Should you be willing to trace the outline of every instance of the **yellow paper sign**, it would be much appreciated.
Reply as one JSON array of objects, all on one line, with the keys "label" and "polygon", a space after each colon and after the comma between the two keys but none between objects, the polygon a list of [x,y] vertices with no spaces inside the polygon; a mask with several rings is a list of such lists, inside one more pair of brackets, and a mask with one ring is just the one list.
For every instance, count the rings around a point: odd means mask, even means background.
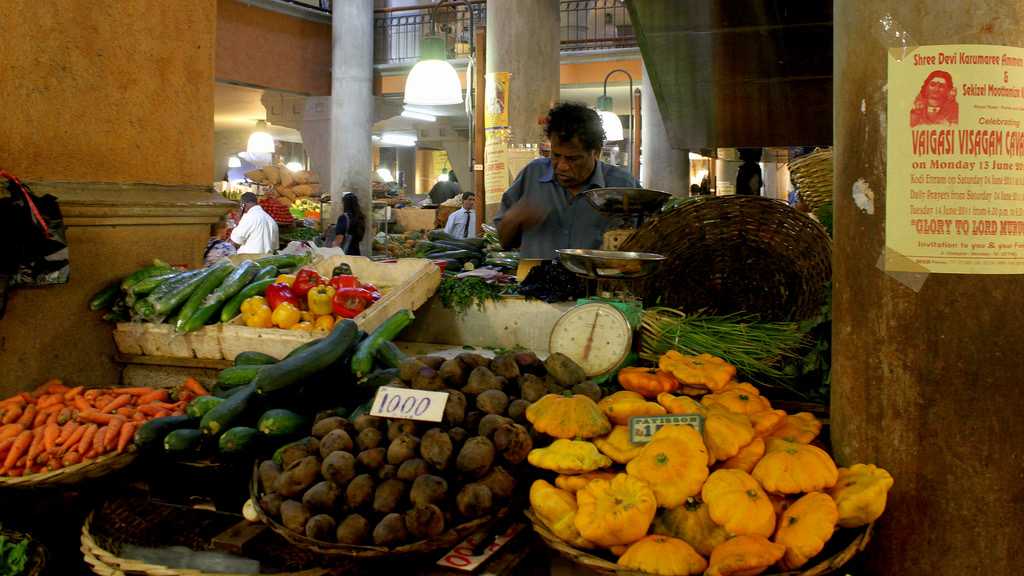
[{"label": "yellow paper sign", "polygon": [[888,67],[886,222],[886,270],[939,273],[996,274],[1024,274],[1024,48],[980,45],[941,45],[920,47],[898,61],[899,54],[889,54]]},{"label": "yellow paper sign", "polygon": [[485,128],[509,127],[509,102],[510,72],[493,72],[485,75]]},{"label": "yellow paper sign", "polygon": [[485,172],[484,176],[485,198],[486,204],[495,204],[500,202],[503,194],[508,188],[510,184],[508,160],[508,145],[511,131],[507,128],[487,128],[485,132]]}]

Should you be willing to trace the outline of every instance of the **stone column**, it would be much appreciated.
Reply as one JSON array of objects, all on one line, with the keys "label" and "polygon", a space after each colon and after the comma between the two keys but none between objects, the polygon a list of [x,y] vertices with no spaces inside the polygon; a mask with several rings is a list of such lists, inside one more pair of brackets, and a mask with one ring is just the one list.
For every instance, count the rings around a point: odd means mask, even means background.
[{"label": "stone column", "polygon": [[371,131],[373,112],[372,70],[373,48],[373,0],[347,0],[343,2],[335,2],[332,17],[333,36],[331,130],[331,171],[330,189],[332,200],[332,218],[341,213],[341,198],[345,192],[356,193],[366,218],[367,226],[361,246],[362,254],[367,255],[371,253],[373,231],[372,220],[372,197],[370,185],[371,157]]},{"label": "stone column", "polygon": [[510,120],[513,144],[538,144],[544,140],[543,130],[538,121],[559,98],[559,76],[560,40],[558,0],[488,0],[487,8],[486,72],[510,72]]},{"label": "stone column", "polygon": [[[972,44],[1021,46],[1024,42],[1024,7],[1018,2],[977,1],[966,4],[949,0],[834,0],[834,67],[835,203],[833,365],[830,433],[839,463],[873,462],[889,470],[895,479],[888,506],[867,551],[865,574],[960,576],[966,574],[1019,575],[1024,541],[1016,531],[1024,514],[1020,483],[1024,473],[1024,421],[1020,414],[1024,393],[1019,381],[1024,369],[1024,342],[1012,328],[1024,322],[1024,275],[929,274],[921,285],[884,272],[878,265],[885,246],[887,121],[907,121],[903,118],[887,118],[887,50],[907,41],[910,46]],[[874,191],[874,214],[857,208],[851,190],[860,178]]]},{"label": "stone column", "polygon": [[331,142],[331,124],[330,120],[331,104],[331,96],[307,97],[300,130],[302,136],[303,144],[310,159],[310,169],[318,174],[322,189],[322,193],[328,191],[332,181]]},{"label": "stone column", "polygon": [[641,174],[643,187],[662,191],[681,196],[687,196],[689,192],[689,151],[673,148],[669,140],[651,83],[645,67],[641,87]]}]

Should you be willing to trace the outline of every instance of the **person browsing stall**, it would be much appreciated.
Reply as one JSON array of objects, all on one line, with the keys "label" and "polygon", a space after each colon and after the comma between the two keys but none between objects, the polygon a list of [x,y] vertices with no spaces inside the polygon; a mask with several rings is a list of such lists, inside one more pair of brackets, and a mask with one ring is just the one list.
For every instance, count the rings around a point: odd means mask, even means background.
[{"label": "person browsing stall", "polygon": [[549,110],[545,133],[550,142],[551,158],[540,158],[531,162],[522,170],[502,197],[501,206],[494,220],[502,246],[506,249],[519,249],[522,258],[551,259],[556,256],[555,250],[568,248],[599,249],[610,221],[588,202],[583,193],[589,189],[611,187],[637,187],[639,183],[625,170],[599,160],[605,136],[598,113],[584,105],[572,103],[562,103]]},{"label": "person browsing stall", "polygon": [[444,230],[447,234],[459,239],[476,238],[476,213],[474,209],[475,203],[475,198],[474,194],[470,192],[462,193],[462,207],[456,211],[449,215]]},{"label": "person browsing stall", "polygon": [[334,238],[330,245],[341,248],[346,255],[361,255],[360,243],[365,235],[365,219],[358,201],[358,197],[350,192],[344,194],[342,198],[343,213],[339,217],[335,225]]},{"label": "person browsing stall", "polygon": [[272,254],[277,250],[279,243],[279,233],[278,226],[274,219],[258,205],[257,196],[250,191],[242,195],[240,201],[241,213],[239,221],[230,236],[230,240],[237,248],[237,254]]}]

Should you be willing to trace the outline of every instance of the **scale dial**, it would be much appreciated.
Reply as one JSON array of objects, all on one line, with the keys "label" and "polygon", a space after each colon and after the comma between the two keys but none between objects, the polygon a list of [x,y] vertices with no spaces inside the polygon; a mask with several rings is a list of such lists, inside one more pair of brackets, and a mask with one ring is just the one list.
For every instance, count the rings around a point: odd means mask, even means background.
[{"label": "scale dial", "polygon": [[599,303],[590,303],[575,307],[564,313],[555,324],[550,335],[549,349],[551,353],[562,353],[581,366],[588,377],[600,376],[611,371],[624,361],[632,347],[633,330],[625,316],[617,309],[609,304]]}]

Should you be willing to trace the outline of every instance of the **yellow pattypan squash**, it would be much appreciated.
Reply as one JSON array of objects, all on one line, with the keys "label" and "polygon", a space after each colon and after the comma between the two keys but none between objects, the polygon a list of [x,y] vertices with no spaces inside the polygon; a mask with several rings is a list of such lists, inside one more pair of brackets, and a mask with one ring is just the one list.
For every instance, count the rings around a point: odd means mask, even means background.
[{"label": "yellow pattypan squash", "polygon": [[681,539],[658,535],[653,535],[645,537],[630,545],[626,551],[618,558],[617,565],[646,574],[651,574],[665,576],[686,576],[702,574],[707,567],[707,561],[690,545]]},{"label": "yellow pattypan squash", "polygon": [[787,570],[793,570],[802,566],[821,551],[834,532],[838,518],[838,511],[835,503],[830,496],[821,492],[812,492],[801,497],[788,507],[779,520],[774,542],[787,548],[780,565]]},{"label": "yellow pattypan squash", "polygon": [[888,492],[894,482],[889,472],[872,464],[854,464],[852,467],[839,469],[837,482],[830,492],[837,504],[839,515],[838,525],[848,528],[854,528],[868,524],[880,517],[886,506]]},{"label": "yellow pattypan squash", "polygon": [[771,434],[785,423],[787,416],[786,411],[775,409],[753,413],[748,415],[756,435],[761,437],[765,437]]},{"label": "yellow pattypan squash", "polygon": [[606,436],[593,439],[593,442],[600,451],[618,464],[626,464],[637,456],[640,452],[643,446],[638,444],[633,444],[630,440],[630,427],[623,425],[616,425],[608,435]]},{"label": "yellow pattypan squash", "polygon": [[578,508],[575,495],[555,487],[543,480],[536,480],[531,486],[529,498],[532,510],[537,516],[556,536],[573,545],[591,549],[594,545],[582,538],[575,525],[575,518]]},{"label": "yellow pattypan squash", "polygon": [[770,537],[774,531],[776,516],[771,502],[764,491],[754,478],[741,470],[723,469],[716,471],[709,476],[701,491],[702,500],[708,505],[709,515],[713,521],[722,526],[731,534],[746,534]]},{"label": "yellow pattypan squash", "polygon": [[829,454],[815,446],[769,437],[767,444],[767,451],[751,473],[767,491],[782,494],[794,494],[824,490],[832,487],[837,483],[838,472],[834,462]]},{"label": "yellow pattypan squash", "polygon": [[655,519],[652,531],[656,534],[663,534],[684,540],[688,543],[701,555],[707,557],[716,546],[727,540],[730,536],[724,528],[713,521],[708,512],[708,505],[696,498],[688,498],[684,504],[678,507],[662,510]]},{"label": "yellow pattypan squash", "polygon": [[659,369],[672,373],[683,386],[705,388],[714,392],[720,391],[735,377],[736,368],[720,358],[707,354],[701,354],[694,356],[687,356],[675,351],[669,351],[659,359]]},{"label": "yellow pattypan squash", "polygon": [[655,368],[637,367],[627,367],[620,370],[617,377],[620,385],[623,389],[641,394],[647,398],[654,398],[661,393],[672,392],[679,388],[679,383],[672,374]]},{"label": "yellow pattypan squash", "polygon": [[766,452],[766,445],[763,439],[759,437],[755,437],[749,444],[745,446],[734,456],[722,462],[719,467],[725,469],[738,469],[750,473]]},{"label": "yellow pattypan squash", "polygon": [[607,434],[611,429],[611,424],[596,403],[589,397],[582,395],[563,396],[565,395],[548,394],[529,406],[526,411],[526,417],[536,430],[557,438],[590,438]]},{"label": "yellow pattypan squash", "polygon": [[708,475],[707,453],[699,434],[690,426],[670,425],[657,430],[652,439],[626,467],[628,474],[647,482],[654,492],[659,506],[669,508],[681,505],[690,497],[698,494]]},{"label": "yellow pattypan squash", "polygon": [[627,390],[623,390],[606,397],[599,402],[598,406],[612,423],[618,425],[628,425],[630,417],[639,416],[665,415],[666,409],[657,403],[647,401],[641,394]]},{"label": "yellow pattypan squash", "polygon": [[741,448],[749,444],[754,439],[754,431],[749,418],[744,414],[733,412],[718,404],[714,404],[709,407],[705,416],[703,434],[705,444],[712,457],[717,460],[725,460],[738,454]]},{"label": "yellow pattypan squash", "polygon": [[801,412],[796,414],[787,415],[783,424],[771,432],[770,436],[804,444],[808,444],[814,440],[820,432],[823,424],[812,414],[808,412]]},{"label": "yellow pattypan squash", "polygon": [[766,537],[749,535],[741,535],[733,538],[716,547],[710,556],[709,567],[704,576],[754,576],[761,573],[780,559],[785,552],[785,547],[770,541]]},{"label": "yellow pattypan squash", "polygon": [[557,439],[550,446],[531,450],[528,455],[528,462],[536,467],[554,471],[560,474],[581,474],[612,465],[612,461],[606,456],[600,453],[591,442],[563,439]]},{"label": "yellow pattypan squash", "polygon": [[769,401],[761,396],[759,390],[750,383],[740,383],[716,393],[708,394],[702,397],[701,402],[705,407],[717,403],[734,412],[748,415],[762,411],[771,410],[771,405]]},{"label": "yellow pattypan squash", "polygon": [[676,396],[666,393],[658,394],[657,402],[664,407],[669,414],[697,414],[704,415],[707,408],[700,403],[689,397],[685,396]]},{"label": "yellow pattypan squash", "polygon": [[575,522],[580,534],[586,539],[600,546],[609,547],[630,544],[645,536],[655,515],[657,504],[654,494],[647,483],[625,474],[618,474],[611,481],[600,479],[594,480],[576,494],[578,506]]},{"label": "yellow pattypan squash", "polygon": [[585,487],[591,481],[598,478],[608,480],[613,479],[616,473],[610,472],[597,471],[576,475],[560,475],[556,477],[555,484],[558,488],[575,494],[578,491]]}]

